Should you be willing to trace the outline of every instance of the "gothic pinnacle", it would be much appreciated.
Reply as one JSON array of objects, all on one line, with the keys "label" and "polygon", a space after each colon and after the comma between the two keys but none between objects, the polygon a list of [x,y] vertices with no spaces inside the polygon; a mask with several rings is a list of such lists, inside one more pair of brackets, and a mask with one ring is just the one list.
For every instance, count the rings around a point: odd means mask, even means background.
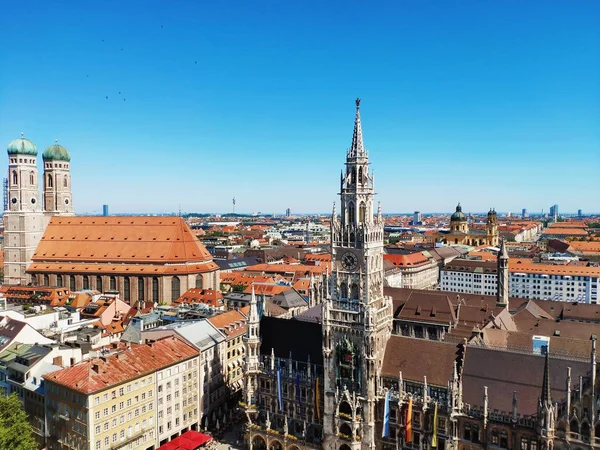
[{"label": "gothic pinnacle", "polygon": [[360,157],[366,156],[364,149],[362,131],[360,116],[360,99],[356,98],[356,112],[354,128],[352,141],[352,145],[350,151],[350,156],[355,158]]}]

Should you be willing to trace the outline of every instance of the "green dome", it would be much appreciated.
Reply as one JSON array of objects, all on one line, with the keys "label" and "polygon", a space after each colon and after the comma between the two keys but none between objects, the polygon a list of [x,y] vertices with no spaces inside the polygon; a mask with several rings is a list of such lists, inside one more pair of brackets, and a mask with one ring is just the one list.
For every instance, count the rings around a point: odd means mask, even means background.
[{"label": "green dome", "polygon": [[462,208],[459,203],[456,208],[456,212],[451,216],[451,221],[465,221],[467,220],[466,215],[462,212]]},{"label": "green dome", "polygon": [[46,148],[42,156],[44,161],[49,160],[70,161],[70,154],[66,148],[58,144],[54,144]]},{"label": "green dome", "polygon": [[31,141],[25,138],[21,137],[10,142],[7,148],[8,155],[26,155],[37,156],[37,148],[35,144]]}]

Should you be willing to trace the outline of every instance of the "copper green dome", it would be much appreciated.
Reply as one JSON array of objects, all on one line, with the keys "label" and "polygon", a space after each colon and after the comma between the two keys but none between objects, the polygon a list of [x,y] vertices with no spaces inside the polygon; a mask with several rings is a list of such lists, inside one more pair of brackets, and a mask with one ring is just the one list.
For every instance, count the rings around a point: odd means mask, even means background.
[{"label": "copper green dome", "polygon": [[462,212],[462,208],[460,204],[461,203],[459,203],[456,208],[456,212],[451,216],[451,221],[465,221],[467,220],[466,215]]},{"label": "copper green dome", "polygon": [[37,148],[35,144],[31,141],[23,137],[23,133],[21,133],[21,138],[16,139],[10,142],[7,148],[7,153],[10,155],[26,155],[37,156]]},{"label": "copper green dome", "polygon": [[55,143],[55,144],[50,146],[46,148],[42,156],[44,161],[50,160],[65,161],[70,161],[70,155],[67,149],[59,144]]}]

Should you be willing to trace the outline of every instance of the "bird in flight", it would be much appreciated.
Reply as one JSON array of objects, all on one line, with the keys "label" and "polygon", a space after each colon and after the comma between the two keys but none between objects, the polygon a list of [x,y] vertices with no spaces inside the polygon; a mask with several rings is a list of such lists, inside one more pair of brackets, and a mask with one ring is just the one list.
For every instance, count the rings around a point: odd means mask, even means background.
[{"label": "bird in flight", "polygon": [[107,99],[110,97],[106,96],[106,100]]}]

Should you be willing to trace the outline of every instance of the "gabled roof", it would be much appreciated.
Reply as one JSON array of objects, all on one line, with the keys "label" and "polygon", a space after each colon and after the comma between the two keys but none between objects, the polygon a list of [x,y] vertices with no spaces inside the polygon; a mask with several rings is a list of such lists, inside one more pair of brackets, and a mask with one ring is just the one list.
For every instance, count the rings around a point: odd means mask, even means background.
[{"label": "gabled roof", "polygon": [[284,309],[288,310],[292,308],[303,307],[307,307],[308,305],[305,299],[295,289],[291,288],[276,295],[272,298],[272,303]]},{"label": "gabled roof", "polygon": [[[517,353],[513,352],[480,348],[469,346],[466,351],[463,373],[463,402],[479,407],[483,406],[484,385],[488,387],[489,410],[497,410],[507,412],[512,411],[512,404],[513,392],[517,391],[518,413],[522,415],[534,415],[537,411],[538,400],[541,396],[543,380],[545,357],[538,355]],[[553,400],[559,402],[565,398],[567,367],[571,367],[573,388],[579,382],[579,375],[585,376],[589,369],[589,362],[582,362],[550,358],[550,387]]]},{"label": "gabled roof", "polygon": [[198,355],[198,350],[177,337],[172,337],[159,340],[150,344],[131,344],[131,348],[106,357],[93,358],[59,371],[50,373],[43,376],[46,381],[62,385],[82,393],[89,394],[97,391],[101,391],[139,377],[155,372],[155,371],[192,358]]},{"label": "gabled roof", "polygon": [[446,387],[453,374],[454,364],[458,357],[459,347],[454,343],[410,338],[396,335],[392,335],[388,341],[386,346],[382,370],[382,376],[398,379],[401,370],[403,379],[422,383],[425,375],[429,384]]},{"label": "gabled roof", "polygon": [[214,271],[218,268],[212,261],[212,257],[181,217],[153,217],[121,216],[109,217],[77,216],[75,217],[53,217],[50,222],[32,258],[33,263],[52,262],[86,263],[111,262],[120,264],[177,263],[209,263]]}]

